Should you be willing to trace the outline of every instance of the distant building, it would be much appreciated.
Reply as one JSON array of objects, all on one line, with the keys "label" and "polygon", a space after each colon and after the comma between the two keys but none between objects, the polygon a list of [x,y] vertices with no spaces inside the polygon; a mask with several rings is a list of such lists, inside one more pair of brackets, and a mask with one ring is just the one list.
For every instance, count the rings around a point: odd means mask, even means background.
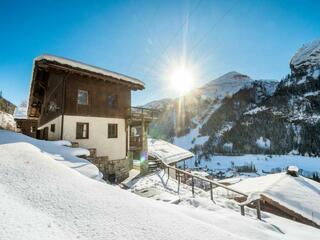
[{"label": "distant building", "polygon": [[38,126],[38,121],[35,119],[28,119],[27,116],[27,103],[24,102],[15,109],[13,116],[16,123],[16,131],[28,136],[35,138],[39,138],[39,130],[37,130]]},{"label": "distant building", "polygon": [[0,111],[2,111],[12,115],[13,114],[16,107],[14,104],[2,97],[2,92],[0,95]]},{"label": "distant building", "polygon": [[[119,182],[128,176],[132,158],[138,159],[142,156],[147,154],[147,128],[154,115],[152,110],[131,107],[131,90],[144,90],[144,83],[137,79],[76,61],[50,55],[38,56],[34,61],[28,108],[28,118],[38,121],[38,138],[46,140],[68,140],[81,147],[91,149],[93,160],[100,166],[101,162],[105,163],[103,169],[110,180]],[[148,168],[147,161],[140,168]]]}]

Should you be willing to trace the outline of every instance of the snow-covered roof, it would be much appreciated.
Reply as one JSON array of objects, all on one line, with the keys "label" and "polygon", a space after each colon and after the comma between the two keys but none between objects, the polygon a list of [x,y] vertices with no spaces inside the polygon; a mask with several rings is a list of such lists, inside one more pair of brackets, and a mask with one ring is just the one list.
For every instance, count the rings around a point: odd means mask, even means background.
[{"label": "snow-covered roof", "polygon": [[44,60],[52,62],[55,62],[62,65],[66,65],[74,68],[88,71],[94,73],[100,74],[108,77],[112,77],[112,78],[131,83],[138,85],[143,89],[145,84],[141,81],[135,78],[131,77],[118,73],[98,67],[83,63],[78,61],[52,55],[46,54],[45,55],[41,55],[35,58],[34,60],[35,62],[39,61]]},{"label": "snow-covered roof", "polygon": [[297,177],[292,177],[291,175],[284,173],[279,173],[253,178],[248,178],[236,184],[232,185],[232,188],[243,192],[248,194],[257,193],[262,194],[283,206],[320,225],[320,207],[319,203],[320,189],[320,183],[306,178],[301,176]]},{"label": "snow-covered roof", "polygon": [[190,158],[191,158],[195,155],[193,153],[168,142],[161,140],[149,138],[148,141],[148,154],[153,157],[161,160],[165,163],[169,164],[174,163]]}]

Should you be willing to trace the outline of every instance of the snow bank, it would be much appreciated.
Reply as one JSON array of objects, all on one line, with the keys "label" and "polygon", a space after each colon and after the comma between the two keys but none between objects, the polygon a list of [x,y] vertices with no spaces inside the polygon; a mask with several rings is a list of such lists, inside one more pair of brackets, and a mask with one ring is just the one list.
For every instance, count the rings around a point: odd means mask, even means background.
[{"label": "snow bank", "polygon": [[[295,237],[283,234],[275,226],[243,216],[230,210],[209,211],[159,202],[137,196],[131,193],[98,181],[94,181],[53,160],[52,155],[45,154],[38,148],[28,143],[15,142],[13,143],[0,145],[0,196],[1,200],[0,209],[1,214],[0,223],[0,239],[13,240],[30,239],[34,240],[51,239],[67,240],[80,239],[96,240],[105,239],[196,239],[200,240],[207,239],[223,240],[228,239],[294,239]],[[311,228],[303,228],[311,231],[318,231]],[[313,232],[315,237],[317,232]]]},{"label": "snow bank", "polygon": [[29,143],[33,145],[46,154],[50,156],[57,161],[93,179],[101,180],[102,176],[97,167],[86,160],[76,156],[89,156],[90,154],[87,149],[79,148],[75,148],[65,147],[72,145],[67,141],[46,141],[35,139],[19,133],[11,132],[3,130],[0,130],[0,144],[16,143],[20,142],[24,142]]},{"label": "snow bank", "polygon": [[189,151],[172,144],[163,140],[151,139],[150,137],[148,140],[148,154],[153,157],[159,159],[168,164],[174,163],[183,160],[190,158],[191,158],[195,155],[193,153]]},{"label": "snow bank", "polygon": [[319,200],[320,192],[320,183],[303,177],[301,176],[297,177],[293,177],[285,173],[279,173],[277,174],[272,174],[265,176],[254,178],[249,178],[242,181],[233,185],[232,184],[232,188],[249,194],[254,193],[259,193],[264,195],[299,214],[310,220],[315,222],[320,226],[320,204]]},{"label": "snow bank", "polygon": [[16,129],[16,123],[12,115],[5,112],[0,111],[0,129],[5,129],[13,131],[17,130]]}]

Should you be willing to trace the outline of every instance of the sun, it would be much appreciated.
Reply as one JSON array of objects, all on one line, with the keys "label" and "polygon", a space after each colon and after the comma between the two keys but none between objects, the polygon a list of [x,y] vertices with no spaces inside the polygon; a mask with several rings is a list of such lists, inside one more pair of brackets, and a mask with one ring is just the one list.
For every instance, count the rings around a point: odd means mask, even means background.
[{"label": "sun", "polygon": [[180,96],[185,94],[191,90],[192,90],[194,81],[192,72],[191,70],[186,68],[187,67],[182,67],[180,66],[173,70],[170,80],[171,87],[174,91],[178,92]]}]

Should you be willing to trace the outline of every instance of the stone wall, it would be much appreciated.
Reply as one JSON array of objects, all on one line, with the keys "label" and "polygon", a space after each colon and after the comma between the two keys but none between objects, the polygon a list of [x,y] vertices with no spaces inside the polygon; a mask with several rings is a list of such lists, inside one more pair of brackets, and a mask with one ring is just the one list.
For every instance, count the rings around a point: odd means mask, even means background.
[{"label": "stone wall", "polygon": [[113,183],[119,183],[129,177],[129,173],[130,167],[129,160],[128,158],[117,160],[109,160],[108,157],[96,157],[93,162],[99,169],[103,174],[104,175],[104,179],[109,181]]}]

